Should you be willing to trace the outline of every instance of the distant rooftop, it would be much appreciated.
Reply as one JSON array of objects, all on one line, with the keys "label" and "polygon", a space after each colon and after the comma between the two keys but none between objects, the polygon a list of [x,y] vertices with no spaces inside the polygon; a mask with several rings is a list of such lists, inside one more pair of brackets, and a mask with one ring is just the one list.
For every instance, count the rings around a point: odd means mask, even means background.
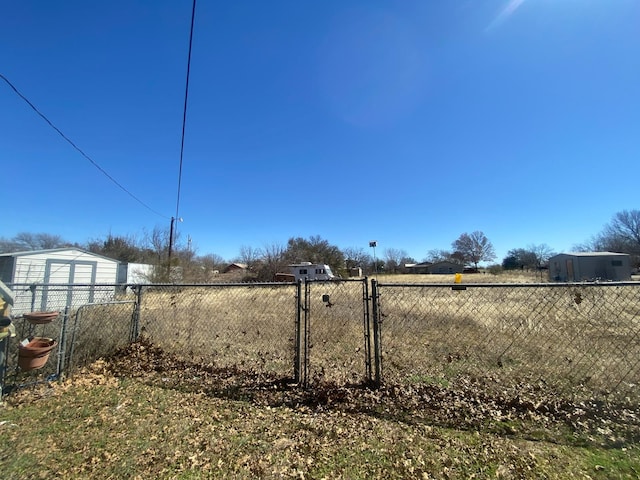
[{"label": "distant rooftop", "polygon": [[624,256],[629,255],[624,253],[608,252],[568,252],[564,254],[566,255],[579,256],[606,256],[619,255]]}]

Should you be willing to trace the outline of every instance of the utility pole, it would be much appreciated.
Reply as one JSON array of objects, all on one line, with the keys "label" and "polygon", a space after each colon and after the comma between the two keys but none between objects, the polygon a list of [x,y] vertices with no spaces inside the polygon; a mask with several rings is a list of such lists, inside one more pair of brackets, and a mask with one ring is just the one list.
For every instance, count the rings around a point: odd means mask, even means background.
[{"label": "utility pole", "polygon": [[168,264],[167,269],[168,279],[170,279],[171,265],[171,260],[174,236],[174,229],[175,217],[171,216],[170,227],[169,241],[168,252]]}]

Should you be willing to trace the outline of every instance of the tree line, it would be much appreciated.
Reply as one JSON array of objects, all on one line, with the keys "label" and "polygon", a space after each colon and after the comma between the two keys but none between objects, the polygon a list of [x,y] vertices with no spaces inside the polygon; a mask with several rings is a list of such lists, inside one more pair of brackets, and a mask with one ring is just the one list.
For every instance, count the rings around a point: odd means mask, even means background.
[{"label": "tree line", "polygon": [[[341,249],[318,235],[307,238],[292,237],[284,244],[275,243],[258,248],[244,245],[239,248],[239,254],[234,258],[226,260],[217,254],[198,255],[189,242],[185,245],[178,236],[172,246],[172,255],[169,259],[169,229],[156,228],[139,238],[131,235],[120,236],[109,233],[106,238],[89,240],[85,244],[71,243],[59,236],[46,233],[20,233],[9,239],[0,236],[0,253],[71,247],[79,248],[127,263],[142,263],[154,265],[154,276],[148,280],[156,282],[172,281],[197,282],[212,282],[230,262],[244,265],[242,281],[272,281],[276,272],[288,272],[287,265],[304,261],[329,264],[340,276],[348,276],[353,269],[361,269],[363,274],[369,275],[374,272],[403,273],[407,271],[407,265],[418,263],[404,249],[384,248],[380,259],[362,247],[349,247]],[[451,243],[451,249],[430,249],[422,261],[433,263],[445,261],[476,269],[483,263],[490,265],[491,271],[523,269],[540,269],[546,267],[550,257],[556,254],[548,244],[535,244],[509,250],[500,264],[491,264],[496,258],[494,247],[482,230],[462,234]],[[610,222],[600,232],[584,243],[574,246],[575,251],[608,251],[630,254],[635,268],[640,264],[640,210],[625,210],[615,214]]]}]

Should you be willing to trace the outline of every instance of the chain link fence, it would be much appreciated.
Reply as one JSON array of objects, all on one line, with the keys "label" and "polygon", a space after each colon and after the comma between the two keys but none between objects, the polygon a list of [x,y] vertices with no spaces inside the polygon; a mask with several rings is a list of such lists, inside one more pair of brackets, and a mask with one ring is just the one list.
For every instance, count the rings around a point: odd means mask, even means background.
[{"label": "chain link fence", "polygon": [[165,285],[140,287],[140,303],[139,314],[135,331],[165,351],[218,367],[237,367],[245,370],[267,372],[283,376],[294,376],[294,361],[296,353],[296,319],[298,296],[298,285],[289,283],[272,284],[227,284],[205,285]]},{"label": "chain link fence", "polygon": [[342,281],[312,281],[304,283],[304,319],[303,330],[306,334],[305,339],[305,376],[301,382],[308,386],[325,381],[339,384],[360,383],[370,379],[371,371],[370,361],[371,344],[369,334],[370,330],[368,310],[368,290],[366,280],[346,280]]},{"label": "chain link fence", "polygon": [[[640,378],[640,283],[567,284],[396,284],[359,279],[322,282],[194,285],[133,285],[127,286],[13,285],[14,292],[22,292],[12,312],[18,336],[9,345],[5,384],[19,384],[39,378],[57,378],[143,338],[167,352],[211,367],[229,368],[287,378],[311,388],[324,382],[336,384],[449,384],[461,378],[481,378],[498,389],[524,382],[543,382],[569,398],[577,392],[595,398],[622,396],[637,401]],[[35,336],[56,339],[57,346],[43,368],[29,372],[19,369],[17,343]],[[59,310],[59,316],[49,324],[32,325],[21,314],[41,310]]]},{"label": "chain link fence", "polygon": [[390,383],[431,383],[446,384],[460,377],[481,377],[492,382],[496,388],[525,381],[536,381],[551,385],[563,396],[585,390],[592,396],[637,396],[640,377],[640,287],[637,283],[599,284],[522,284],[431,285],[387,284],[373,282],[378,340],[376,354],[379,365],[377,373],[382,381]]},{"label": "chain link fence", "polygon": [[122,295],[124,287],[120,285],[106,284],[9,284],[14,293],[14,304],[12,308],[12,314],[16,316],[35,311],[63,311],[66,307],[78,308],[85,304],[110,302]]},{"label": "chain link fence", "polygon": [[[133,340],[132,321],[136,303],[134,298],[127,299],[127,292],[117,285],[31,285],[13,284],[12,288],[16,295],[16,301],[12,309],[12,322],[15,328],[16,339],[7,345],[6,359],[4,384],[14,386],[31,383],[43,379],[56,379],[100,358],[114,353],[118,348],[125,347]],[[20,348],[37,339],[56,344],[47,355],[44,365],[31,370],[29,364],[33,365],[35,361],[25,359],[32,355],[36,359],[43,357],[38,351]],[[51,317],[46,320],[29,318],[31,312],[51,312]],[[99,303],[90,303],[96,299],[109,300]]]}]

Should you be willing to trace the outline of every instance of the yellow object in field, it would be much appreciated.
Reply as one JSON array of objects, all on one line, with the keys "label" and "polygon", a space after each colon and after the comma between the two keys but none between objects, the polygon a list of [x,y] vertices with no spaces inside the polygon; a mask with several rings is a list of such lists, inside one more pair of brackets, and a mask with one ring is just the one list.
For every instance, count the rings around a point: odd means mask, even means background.
[{"label": "yellow object in field", "polygon": [[458,284],[461,283],[462,279],[462,274],[460,273],[456,273],[455,276],[454,283]]}]

